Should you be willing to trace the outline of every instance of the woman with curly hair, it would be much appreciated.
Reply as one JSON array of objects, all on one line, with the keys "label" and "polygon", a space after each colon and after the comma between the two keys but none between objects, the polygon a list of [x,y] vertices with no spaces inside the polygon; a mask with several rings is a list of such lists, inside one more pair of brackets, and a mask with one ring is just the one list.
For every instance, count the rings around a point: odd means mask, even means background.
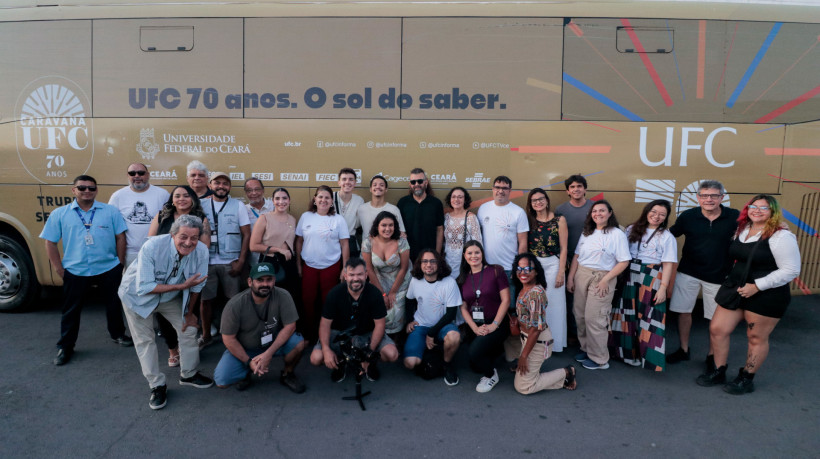
[{"label": "woman with curly hair", "polygon": [[710,337],[714,351],[716,370],[702,374],[696,382],[703,387],[725,383],[731,333],[743,319],[747,324],[748,349],[745,366],[740,369],[737,377],[723,387],[725,392],[738,395],[754,391],[753,379],[769,353],[769,336],[785,312],[790,300],[789,283],[799,275],[801,260],[796,238],[784,222],[782,210],[773,196],[761,194],[752,198],[742,210],[738,219],[738,228],[728,253],[735,262],[726,280],[741,286],[736,289],[740,299],[735,310],[719,304],[710,325]]}]

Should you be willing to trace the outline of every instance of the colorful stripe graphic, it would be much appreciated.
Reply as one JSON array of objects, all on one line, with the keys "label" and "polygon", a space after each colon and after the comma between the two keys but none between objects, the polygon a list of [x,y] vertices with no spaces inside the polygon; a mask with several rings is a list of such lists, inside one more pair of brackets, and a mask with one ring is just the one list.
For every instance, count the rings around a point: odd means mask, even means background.
[{"label": "colorful stripe graphic", "polygon": [[633,113],[582,82],[576,79],[564,71],[563,75],[564,81],[570,84],[590,96],[632,121],[645,121],[644,119]]},{"label": "colorful stripe graphic", "polygon": [[753,74],[768,50],[783,24],[779,22],[774,24],[763,44],[752,61],[735,89],[726,104],[727,107],[732,108],[740,95],[745,88]]},{"label": "colorful stripe graphic", "polygon": [[817,39],[790,67],[789,67],[776,79],[771,83],[769,87],[760,94],[742,113],[744,114],[750,110],[766,93],[770,90],[787,74],[810,52],[820,43],[820,35]]},{"label": "colorful stripe graphic", "polygon": [[526,146],[512,147],[511,150],[520,153],[541,153],[550,154],[573,153],[582,153],[605,154],[610,153],[611,149],[611,146],[603,145],[576,146],[568,145],[550,145],[546,146]]},{"label": "colorful stripe graphic", "polygon": [[672,50],[673,59],[675,63],[676,72],[677,74],[681,91],[683,100],[686,100],[685,92],[681,74],[679,67],[678,61],[676,55],[676,51],[674,45],[674,36],[672,28],[669,25],[668,18],[665,22],[666,26],[669,31],[670,46]]},{"label": "colorful stripe graphic", "polygon": [[805,232],[812,237],[818,237],[818,233],[816,229],[813,228],[806,223],[801,220],[796,216],[787,210],[783,208],[782,210],[785,219],[796,226],[799,229]]},{"label": "colorful stripe graphic", "polygon": [[756,133],[759,133],[774,129],[775,129],[786,126],[785,124],[779,124],[781,125],[777,125],[763,129],[756,131]]},{"label": "colorful stripe graphic", "polygon": [[696,96],[697,99],[703,99],[704,95],[705,64],[706,42],[706,20],[699,20],[698,45],[697,77]]},{"label": "colorful stripe graphic", "polygon": [[820,84],[818,86],[787,103],[775,110],[755,121],[756,124],[765,123],[789,111],[817,95],[820,94]]},{"label": "colorful stripe graphic", "polygon": [[617,129],[594,123],[589,121],[584,121],[585,123],[593,125],[599,127],[614,131],[620,133],[621,131]]},{"label": "colorful stripe graphic", "polygon": [[765,148],[764,150],[766,155],[777,156],[820,156],[820,148],[789,148],[776,147],[772,148]]},{"label": "colorful stripe graphic", "polygon": [[527,78],[526,84],[530,86],[542,89],[559,94],[561,94],[562,90],[561,86],[533,78]]},{"label": "colorful stripe graphic", "polygon": [[816,188],[801,182],[796,181],[783,178],[770,173],[766,175],[782,180],[786,182],[797,184],[814,190],[820,191],[820,188]]},{"label": "colorful stripe graphic", "polygon": [[631,39],[636,51],[637,52],[661,96],[667,106],[672,106],[673,102],[666,89],[660,77],[651,61],[646,53],[644,48],[628,19],[621,19],[622,24],[625,26],[625,30]]},{"label": "colorful stripe graphic", "polygon": [[716,88],[715,95],[712,101],[716,101],[721,89],[728,63],[732,50],[739,24],[735,22],[735,26],[732,38],[726,56],[723,68],[719,82]]}]

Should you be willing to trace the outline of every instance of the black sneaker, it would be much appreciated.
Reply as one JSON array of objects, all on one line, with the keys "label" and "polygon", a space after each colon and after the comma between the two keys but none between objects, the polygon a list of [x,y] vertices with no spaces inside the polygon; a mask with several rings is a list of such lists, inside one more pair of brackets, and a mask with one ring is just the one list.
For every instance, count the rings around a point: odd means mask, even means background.
[{"label": "black sneaker", "polygon": [[690,361],[690,351],[685,351],[681,348],[680,348],[674,352],[666,357],[666,361],[670,364],[674,364],[678,363],[682,361]]},{"label": "black sneaker", "polygon": [[332,370],[331,375],[331,380],[336,383],[342,382],[346,376],[346,362],[339,362],[337,369]]},{"label": "black sneaker", "polygon": [[158,410],[162,408],[166,405],[167,401],[167,388],[166,384],[161,386],[158,386],[152,389],[151,394],[149,401],[149,407],[153,410]]},{"label": "black sneaker", "polygon": [[179,382],[180,385],[186,385],[191,386],[202,389],[211,387],[214,383],[214,381],[198,372],[193,376],[188,378],[184,378],[180,377]]},{"label": "black sneaker", "polygon": [[723,390],[728,393],[734,395],[740,395],[753,392],[755,388],[753,380],[754,375],[746,372],[741,368],[738,375],[734,380],[723,387]]},{"label": "black sneaker", "polygon": [[451,365],[445,365],[445,372],[444,381],[446,385],[450,386],[454,386],[459,383],[459,379],[457,374]]},{"label": "black sneaker", "polygon": [[285,374],[283,370],[280,376],[280,383],[284,385],[289,388],[293,392],[299,394],[305,392],[306,388],[305,384],[292,372]]},{"label": "black sneaker", "polygon": [[248,389],[253,383],[252,376],[252,372],[248,371],[246,375],[243,379],[236,383],[235,387],[236,387],[237,391],[243,391]]},{"label": "black sneaker", "polygon": [[134,344],[132,338],[126,335],[121,336],[123,337],[116,338],[112,338],[112,341],[116,344],[120,345],[122,347],[132,347]]},{"label": "black sneaker", "polygon": [[726,380],[726,376],[727,364],[717,368],[711,372],[709,372],[702,374],[696,379],[696,383],[701,386],[706,387],[711,387],[720,384],[724,384]]},{"label": "black sneaker", "polygon": [[63,365],[69,362],[71,358],[73,353],[72,351],[60,348],[58,351],[56,356],[53,361],[53,365],[59,366]]},{"label": "black sneaker", "polygon": [[374,382],[378,381],[380,378],[380,371],[376,362],[372,362],[374,363],[370,363],[366,372],[366,377],[369,381]]}]

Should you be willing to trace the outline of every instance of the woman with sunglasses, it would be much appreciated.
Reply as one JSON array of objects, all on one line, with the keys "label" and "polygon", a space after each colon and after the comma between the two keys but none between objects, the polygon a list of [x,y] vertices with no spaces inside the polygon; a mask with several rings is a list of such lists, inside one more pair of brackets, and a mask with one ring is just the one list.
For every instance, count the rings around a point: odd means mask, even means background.
[{"label": "woman with sunglasses", "polygon": [[475,389],[481,393],[489,392],[499,381],[498,373],[494,366],[495,361],[504,351],[504,342],[510,334],[508,314],[510,303],[510,294],[509,281],[502,266],[488,264],[484,256],[484,248],[480,242],[473,240],[464,244],[459,276],[457,282],[461,288],[462,300],[461,312],[465,322],[470,329],[470,337],[473,337],[469,350],[470,366],[474,371],[483,375]]},{"label": "woman with sunglasses", "polygon": [[406,238],[400,238],[399,223],[394,214],[388,211],[382,211],[376,217],[370,228],[370,233],[364,237],[361,250],[362,257],[365,261],[370,282],[380,290],[387,310],[385,332],[392,335],[401,332],[404,328],[405,316],[405,299],[411,278],[409,254],[410,248]]},{"label": "woman with sunglasses", "polygon": [[342,267],[349,257],[348,244],[349,235],[347,224],[342,216],[338,215],[332,203],[332,191],[328,186],[322,185],[317,188],[307,211],[302,214],[296,227],[295,251],[297,259],[297,268],[302,279],[302,292],[304,319],[303,329],[308,340],[313,342],[317,340],[322,307],[329,291],[340,282]]},{"label": "woman with sunglasses", "polygon": [[535,256],[545,272],[548,304],[546,312],[546,319],[552,334],[553,344],[553,352],[562,352],[567,345],[566,297],[565,288],[565,270],[567,255],[568,229],[565,217],[556,215],[551,209],[551,202],[546,192],[540,188],[534,188],[529,193],[526,204],[526,212],[529,220],[528,245],[529,252]]},{"label": "woman with sunglasses", "polygon": [[752,198],[740,212],[737,231],[728,253],[735,263],[726,279],[735,281],[740,299],[737,309],[730,309],[718,304],[710,325],[710,337],[714,352],[716,370],[697,377],[697,383],[702,386],[711,386],[724,383],[730,344],[730,336],[738,324],[744,319],[747,324],[748,347],[745,366],[740,369],[737,377],[722,388],[726,392],[737,396],[754,391],[754,377],[769,353],[769,336],[784,314],[790,301],[789,283],[799,275],[801,263],[799,250],[795,235],[788,228],[784,221],[782,210],[773,196],[761,194]]},{"label": "woman with sunglasses", "polygon": [[516,255],[513,264],[513,283],[517,294],[516,309],[522,343],[522,351],[518,361],[514,383],[516,391],[526,395],[544,390],[565,388],[574,391],[577,385],[574,365],[570,365],[564,368],[541,373],[540,369],[544,361],[550,358],[553,339],[547,320],[547,295],[545,274],[540,262],[535,255],[528,253]]},{"label": "woman with sunglasses", "polygon": [[[168,234],[173,223],[182,215],[192,215],[202,219],[204,228],[209,228],[209,223],[195,191],[189,185],[179,185],[173,189],[168,200],[152,221],[149,229],[148,236],[154,236]],[[161,334],[169,348],[169,354],[168,363],[169,367],[177,367],[181,364],[178,345],[178,337],[175,329],[160,313],[156,317]],[[210,247],[210,233],[206,231],[200,235],[199,241]]]},{"label": "woman with sunglasses", "polygon": [[612,320],[609,341],[610,355],[630,365],[639,366],[656,371],[663,371],[666,363],[665,350],[665,328],[667,308],[667,292],[677,259],[677,246],[675,238],[667,229],[671,205],[669,201],[661,199],[647,203],[638,219],[626,229],[631,259],[628,278],[620,304],[612,309]]},{"label": "woman with sunglasses", "polygon": [[619,226],[611,205],[604,199],[593,204],[586,218],[581,236],[576,247],[567,282],[567,290],[575,295],[573,309],[576,320],[578,336],[582,352],[575,356],[576,361],[581,362],[584,368],[592,370],[604,370],[609,368],[609,353],[607,346],[609,320],[617,277],[629,265],[630,255],[626,236]]},{"label": "woman with sunglasses", "polygon": [[288,191],[284,188],[278,188],[273,191],[272,198],[274,208],[272,212],[260,214],[253,228],[249,245],[251,251],[259,254],[260,260],[266,257],[275,259],[276,263],[284,270],[284,281],[277,281],[275,286],[283,288],[290,293],[297,306],[301,297],[301,283],[299,279],[298,270],[294,254],[296,219],[289,213],[291,199]]}]

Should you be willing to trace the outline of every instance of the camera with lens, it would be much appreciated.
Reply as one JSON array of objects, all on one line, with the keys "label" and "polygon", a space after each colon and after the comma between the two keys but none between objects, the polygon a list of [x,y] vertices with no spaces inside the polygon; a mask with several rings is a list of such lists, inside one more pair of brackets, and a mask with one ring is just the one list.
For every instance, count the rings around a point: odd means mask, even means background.
[{"label": "camera with lens", "polygon": [[342,359],[348,364],[352,364],[359,367],[363,362],[374,362],[378,354],[370,348],[369,344],[364,337],[353,335],[354,326],[338,334],[333,342],[338,344],[342,354]]}]

